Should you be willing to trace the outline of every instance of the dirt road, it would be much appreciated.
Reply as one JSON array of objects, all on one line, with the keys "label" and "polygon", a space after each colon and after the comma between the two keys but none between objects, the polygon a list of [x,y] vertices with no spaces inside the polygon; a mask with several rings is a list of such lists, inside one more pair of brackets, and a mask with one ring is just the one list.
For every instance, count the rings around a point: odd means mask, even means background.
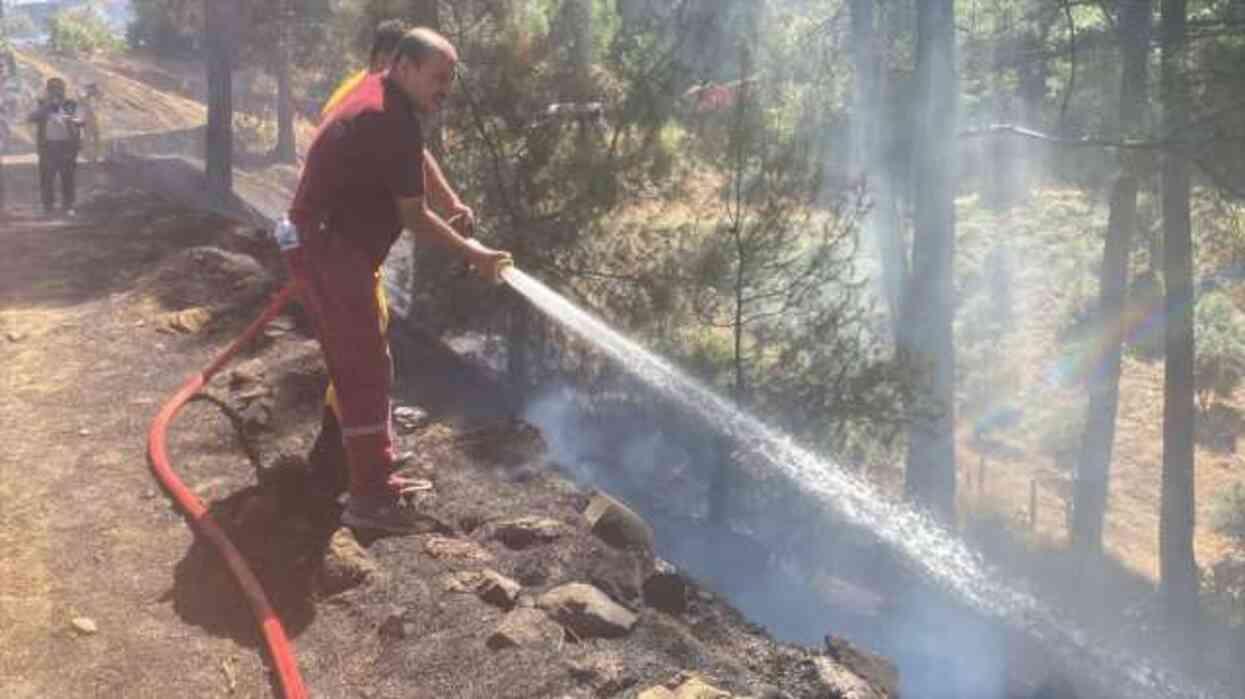
[{"label": "dirt road", "polygon": [[160,400],[208,355],[214,340],[157,333],[157,306],[134,286],[164,254],[212,237],[221,224],[206,218],[179,219],[183,212],[139,193],[115,191],[100,171],[86,167],[78,218],[36,218],[32,163],[5,167],[12,207],[0,225],[0,429],[0,623],[0,696],[19,698],[70,697],[269,696],[269,686],[259,655],[229,638],[199,632],[178,614],[175,574],[191,546],[193,535],[149,477],[145,457],[145,429]]}]

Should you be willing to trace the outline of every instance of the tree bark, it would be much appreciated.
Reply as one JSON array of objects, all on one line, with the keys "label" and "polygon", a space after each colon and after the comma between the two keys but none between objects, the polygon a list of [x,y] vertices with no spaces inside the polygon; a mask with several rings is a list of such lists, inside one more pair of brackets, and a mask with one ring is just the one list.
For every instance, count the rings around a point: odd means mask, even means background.
[{"label": "tree bark", "polygon": [[[1104,246],[1100,294],[1100,337],[1104,345],[1102,373],[1091,382],[1089,412],[1076,476],[1071,537],[1078,550],[1088,553],[1100,553],[1103,548],[1103,532],[1118,406],[1123,336],[1116,329],[1121,328],[1129,272],[1128,264],[1136,222],[1137,198],[1140,177],[1135,154],[1122,153],[1120,174],[1112,191],[1107,237]],[[1143,117],[1147,95],[1147,65],[1152,27],[1152,0],[1129,0],[1121,4],[1118,27],[1122,58],[1119,110],[1119,138],[1136,139],[1145,128]]]},{"label": "tree bark", "polygon": [[881,108],[882,72],[877,40],[876,0],[852,0],[850,7],[852,27],[852,47],[854,71],[852,117],[852,175],[861,177],[868,189],[871,207],[864,225],[865,231],[877,243],[881,267],[881,286],[894,341],[898,341],[897,331],[900,320],[900,304],[907,272],[906,255],[896,213],[895,188],[893,174],[885,164],[881,148],[880,132],[886,119]]},{"label": "tree bark", "polygon": [[954,198],[957,175],[954,149],[958,88],[955,49],[954,0],[917,0],[917,81],[921,91],[918,104],[917,144],[914,155],[915,221],[912,273],[905,297],[900,347],[902,355],[915,372],[918,401],[910,424],[905,487],[908,497],[948,523],[953,522],[956,481],[956,463],[954,437],[954,368],[952,274],[955,223]]},{"label": "tree bark", "polygon": [[278,130],[275,156],[281,162],[292,163],[297,161],[291,79],[291,65],[292,29],[289,24],[297,20],[291,12],[286,12],[279,20],[280,35],[278,42],[275,71],[278,91],[277,98],[277,110]]},{"label": "tree bark", "polygon": [[240,18],[240,10],[236,0],[204,0],[205,35],[204,42],[208,92],[208,114],[205,138],[205,173],[209,191],[215,196],[223,198],[232,192],[233,111],[232,78],[235,39]]},{"label": "tree bark", "polygon": [[[1166,285],[1166,311],[1163,452],[1160,539],[1161,594],[1169,621],[1182,625],[1195,623],[1199,606],[1197,573],[1193,550],[1194,520],[1194,446],[1195,410],[1192,257],[1190,210],[1190,172],[1188,155],[1182,148],[1171,148],[1163,154],[1161,191],[1164,235],[1164,269]],[[1162,0],[1161,52],[1164,133],[1185,134],[1189,118],[1189,90],[1187,72],[1187,0]]]},{"label": "tree bark", "polygon": [[1136,222],[1137,178],[1122,174],[1116,181],[1111,198],[1107,237],[1104,247],[1098,322],[1100,342],[1105,344],[1101,375],[1091,379],[1089,410],[1076,477],[1071,535],[1077,548],[1085,552],[1100,553],[1103,546],[1103,529],[1109,481],[1109,474],[1118,407],[1122,336],[1119,332],[1128,278],[1128,261],[1132,235]]}]

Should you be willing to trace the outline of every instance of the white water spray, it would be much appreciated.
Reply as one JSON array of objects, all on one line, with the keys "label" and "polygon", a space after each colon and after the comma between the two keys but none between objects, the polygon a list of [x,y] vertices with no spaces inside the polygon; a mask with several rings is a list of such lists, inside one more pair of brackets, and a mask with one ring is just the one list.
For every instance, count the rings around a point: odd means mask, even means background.
[{"label": "white water spray", "polygon": [[[1091,637],[1073,622],[1030,595],[999,582],[979,556],[956,537],[919,512],[903,504],[886,499],[865,480],[795,444],[792,439],[755,418],[583,310],[526,273],[512,267],[504,270],[502,279],[544,313],[604,351],[640,379],[701,414],[723,432],[753,446],[773,467],[862,527],[867,528],[903,554],[929,578],[941,584],[980,611],[994,616],[1041,640],[1068,663],[1096,674],[1103,684],[1128,697],[1210,698],[1218,695],[1199,688],[1131,654],[1113,649]],[[1122,681],[1106,681],[1104,675],[1118,676]]]}]

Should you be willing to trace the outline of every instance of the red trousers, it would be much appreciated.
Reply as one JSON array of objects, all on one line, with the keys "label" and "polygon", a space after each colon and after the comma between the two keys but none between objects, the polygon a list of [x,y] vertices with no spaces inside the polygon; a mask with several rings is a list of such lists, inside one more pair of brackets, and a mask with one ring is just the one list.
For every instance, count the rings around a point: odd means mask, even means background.
[{"label": "red trousers", "polygon": [[302,247],[286,255],[292,274],[300,285],[300,297],[313,319],[336,399],[336,408],[350,471],[350,492],[352,496],[379,496],[391,492],[387,484],[394,460],[391,421],[392,362],[384,329],[386,315],[383,296],[378,293],[379,273],[378,267],[342,235],[321,231],[302,235]]}]

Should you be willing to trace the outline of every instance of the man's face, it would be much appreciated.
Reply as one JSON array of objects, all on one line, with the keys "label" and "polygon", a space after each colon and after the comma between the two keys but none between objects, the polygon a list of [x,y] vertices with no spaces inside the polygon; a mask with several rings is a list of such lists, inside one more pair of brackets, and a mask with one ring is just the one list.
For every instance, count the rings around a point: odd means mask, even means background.
[{"label": "man's face", "polygon": [[443,107],[454,79],[457,59],[453,54],[436,53],[417,65],[409,59],[402,58],[394,65],[392,76],[395,81],[410,98],[420,112],[427,113],[435,113]]}]

